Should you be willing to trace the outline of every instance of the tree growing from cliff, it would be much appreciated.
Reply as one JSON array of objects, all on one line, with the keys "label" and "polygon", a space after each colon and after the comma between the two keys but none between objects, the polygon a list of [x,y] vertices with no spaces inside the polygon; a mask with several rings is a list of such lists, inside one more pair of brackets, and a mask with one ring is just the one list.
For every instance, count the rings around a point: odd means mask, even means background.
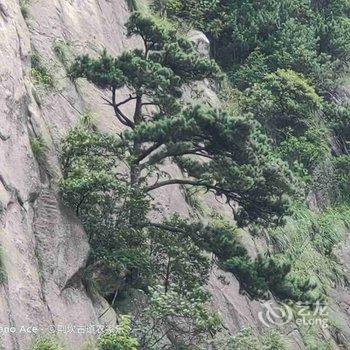
[{"label": "tree growing from cliff", "polygon": [[[166,292],[172,286],[184,290],[204,282],[209,263],[204,251],[212,251],[214,247],[205,243],[204,237],[210,240],[208,233],[216,232],[201,225],[194,226],[190,221],[178,216],[165,220],[151,220],[157,210],[156,202],[162,188],[173,192],[175,185],[199,189],[225,199],[232,206],[235,219],[240,227],[255,223],[266,225],[279,223],[288,209],[288,196],[293,193],[291,174],[286,165],[274,156],[267,139],[261,131],[258,123],[247,116],[232,115],[226,111],[185,103],[181,98],[183,89],[186,85],[204,79],[215,79],[220,73],[215,62],[198,54],[192,43],[177,34],[174,28],[168,22],[155,17],[145,17],[139,13],[133,13],[127,25],[128,35],[142,38],[143,48],[124,53],[118,57],[113,57],[104,52],[97,60],[86,56],[78,57],[69,72],[72,79],[85,78],[100,88],[110,92],[110,98],[105,100],[113,109],[116,118],[123,129],[114,135],[101,133],[92,125],[79,126],[69,134],[63,146],[62,162],[64,170],[64,179],[61,186],[64,199],[76,209],[89,233],[93,250],[91,259],[93,264],[102,261],[119,274],[126,266],[131,280],[150,282],[155,275],[158,281],[163,279]],[[123,88],[128,88],[129,96],[121,99],[119,91]],[[166,166],[174,162],[181,171],[171,170]],[[223,246],[233,240],[233,236],[221,242]]]},{"label": "tree growing from cliff", "polygon": [[[127,129],[119,133],[120,140],[116,146],[126,165],[131,188],[145,196],[160,188],[175,185],[184,185],[200,187],[237,204],[239,209],[234,212],[236,218],[242,225],[253,220],[274,221],[282,216],[286,208],[286,198],[282,195],[290,192],[287,181],[289,174],[284,164],[274,159],[269,151],[268,142],[260,132],[256,123],[249,119],[230,115],[223,111],[187,105],[180,99],[183,87],[187,84],[207,78],[214,78],[220,72],[214,61],[199,56],[190,42],[178,36],[168,22],[152,17],[144,17],[138,13],[134,13],[127,25],[129,36],[137,35],[141,37],[144,44],[144,49],[125,53],[115,59],[105,52],[96,60],[86,56],[78,58],[70,71],[72,79],[83,77],[99,87],[111,91],[111,99],[106,102],[113,107],[117,120]],[[176,177],[160,169],[168,160],[178,163],[183,171],[183,176]],[[117,99],[117,90],[126,86],[131,94],[125,99]],[[128,103],[131,107],[132,113],[126,112],[124,108]]]}]

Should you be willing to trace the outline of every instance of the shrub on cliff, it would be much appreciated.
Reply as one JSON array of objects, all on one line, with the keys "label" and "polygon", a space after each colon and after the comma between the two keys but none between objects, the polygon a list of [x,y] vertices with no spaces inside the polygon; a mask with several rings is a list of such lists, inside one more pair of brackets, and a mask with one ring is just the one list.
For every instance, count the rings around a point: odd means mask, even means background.
[{"label": "shrub on cliff", "polygon": [[38,339],[34,344],[32,347],[32,350],[64,350],[64,346],[63,348],[55,339],[48,338],[44,338],[42,339]]},{"label": "shrub on cliff", "polygon": [[131,319],[127,316],[122,316],[119,324],[116,330],[107,331],[99,337],[97,346],[97,350],[139,350],[139,345],[137,339],[131,335]]}]

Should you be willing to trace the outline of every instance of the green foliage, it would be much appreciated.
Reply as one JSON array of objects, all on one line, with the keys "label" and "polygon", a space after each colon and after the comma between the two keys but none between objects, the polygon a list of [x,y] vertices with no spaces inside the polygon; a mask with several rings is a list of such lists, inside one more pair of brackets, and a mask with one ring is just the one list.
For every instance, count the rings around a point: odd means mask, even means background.
[{"label": "green foliage", "polygon": [[[99,59],[93,60],[86,56],[79,57],[71,68],[69,73],[72,78],[84,77],[98,86],[104,88],[110,88],[115,91],[123,86],[127,86],[135,96],[135,100],[140,99],[144,100],[151,99],[147,102],[158,106],[162,112],[175,114],[180,108],[178,99],[182,95],[181,86],[186,83],[215,76],[218,72],[218,68],[214,61],[202,58],[197,54],[192,44],[183,38],[177,36],[175,31],[169,22],[150,16],[146,17],[137,12],[132,14],[127,26],[129,36],[138,35],[142,37],[144,44],[144,51],[136,50],[124,53],[116,59],[103,52]],[[130,122],[124,120],[120,123],[130,127]]]},{"label": "green foliage", "polygon": [[[283,279],[288,272],[285,266],[280,267],[276,266],[275,279],[268,277],[268,270],[272,268],[273,261],[263,267],[263,259],[256,264],[251,262],[244,248],[238,244],[234,232],[231,227],[222,224],[218,226],[208,226],[182,219],[178,215],[157,225],[148,221],[147,214],[152,209],[151,199],[142,188],[140,193],[136,192],[129,182],[125,180],[127,175],[119,170],[126,164],[128,155],[123,149],[120,138],[95,131],[93,126],[88,127],[79,125],[69,133],[62,148],[62,162],[64,166],[64,179],[61,183],[61,190],[63,201],[76,210],[89,236],[92,249],[90,260],[92,265],[102,262],[116,278],[125,270],[132,276],[132,284],[141,286],[145,283],[152,283],[152,279],[163,281],[166,291],[170,285],[180,291],[191,289],[204,283],[208,275],[209,263],[204,251],[214,253],[225,267],[236,274],[243,284],[255,297],[267,293],[267,289],[282,283]],[[235,260],[249,265],[246,269],[240,266],[233,268]],[[254,277],[246,273],[248,269],[254,270]],[[130,220],[131,209],[137,220]],[[224,263],[231,258],[230,265]],[[116,168],[116,173],[110,170]],[[283,269],[278,274],[278,268]]]},{"label": "green foliage", "polygon": [[320,299],[320,295],[312,292],[317,287],[309,278],[301,279],[291,279],[289,275],[292,267],[291,262],[278,255],[271,257],[264,257],[260,256],[253,262],[248,256],[236,257],[230,259],[225,263],[225,268],[235,274],[239,280],[243,288],[254,298],[267,298],[271,296],[270,292],[276,297],[283,300],[304,301],[314,301]]},{"label": "green foliage", "polygon": [[[99,132],[93,125],[79,125],[68,134],[62,148],[63,180],[60,185],[63,201],[75,210],[89,235],[92,248],[90,266],[102,265],[117,276],[122,274],[127,276],[128,283],[141,288],[161,280],[167,293],[170,286],[178,292],[183,293],[205,283],[208,275],[209,263],[204,252],[212,252],[224,261],[236,254],[245,252],[226,229],[203,225],[176,215],[162,222],[152,222],[149,213],[157,211],[153,201],[158,189],[175,185],[181,185],[213,192],[215,196],[225,197],[228,203],[235,203],[234,215],[239,225],[246,226],[252,222],[267,226],[278,224],[288,211],[289,197],[294,195],[293,177],[286,164],[276,157],[258,123],[248,116],[238,116],[227,111],[218,111],[200,106],[185,105],[180,99],[185,84],[206,78],[215,78],[220,71],[214,61],[199,56],[190,42],[179,35],[169,21],[134,12],[127,24],[128,36],[139,35],[144,43],[144,49],[127,52],[116,58],[109,56],[105,50],[100,58],[78,57],[69,70],[71,79],[85,78],[99,87],[110,90],[112,94],[109,104],[113,107],[117,119],[126,128],[115,136]],[[175,161],[182,171],[183,177],[176,178],[162,169],[167,161]],[[131,93],[128,98],[117,102],[118,90],[126,86]],[[132,114],[124,113],[120,106],[130,105],[133,109]],[[312,97],[313,91],[301,84]],[[151,111],[144,106],[154,106]]]},{"label": "green foliage", "polygon": [[328,208],[322,213],[313,213],[308,209],[301,207],[295,209],[293,217],[288,221],[286,227],[270,230],[270,237],[274,246],[284,257],[291,265],[291,271],[286,277],[286,282],[292,285],[299,284],[310,283],[314,288],[306,293],[308,301],[315,298],[321,300],[326,295],[329,288],[335,283],[342,283],[344,280],[344,275],[341,266],[333,252],[333,250],[342,240],[347,227],[349,227],[349,208],[345,205],[332,208]]},{"label": "green foliage", "polygon": [[84,342],[84,343],[80,350],[96,350],[96,342],[92,339],[91,338]]},{"label": "green foliage", "polygon": [[263,350],[286,350],[290,349],[289,344],[288,346],[288,341],[285,340],[286,336],[282,334],[278,331],[278,330],[274,329],[269,331],[263,336],[262,342],[263,346]]},{"label": "green foliage", "polygon": [[0,247],[0,284],[4,283],[6,280],[6,273],[3,260],[4,258],[3,250],[1,244]]},{"label": "green foliage", "polygon": [[129,9],[129,11],[137,11],[139,6],[138,5],[138,1],[136,0],[127,0],[127,4]]},{"label": "green foliage", "polygon": [[269,233],[276,251],[272,256],[258,256],[257,260],[252,260],[244,251],[222,262],[224,268],[234,273],[240,282],[243,289],[252,297],[266,298],[270,296],[270,292],[276,297],[283,300],[303,301],[312,303],[318,300],[323,300],[333,282],[341,283],[344,279],[344,274],[338,261],[333,253],[333,249],[342,241],[344,233],[349,225],[349,208],[345,205],[334,208],[329,208],[320,214],[316,214],[305,208],[295,208],[293,218],[289,219],[286,227],[271,229]]},{"label": "green foliage", "polygon": [[[123,159],[122,150],[118,148],[120,142],[117,137],[100,133],[93,129],[88,129],[80,125],[69,133],[63,146],[63,155],[62,159],[66,170],[65,179],[61,184],[61,191],[64,202],[74,209],[79,216],[89,236],[89,240],[92,247],[90,263],[103,262],[117,276],[126,269],[130,271],[130,275],[138,275],[142,270],[147,275],[149,255],[147,248],[146,238],[142,229],[149,206],[149,200],[136,193],[130,185],[123,181],[124,175],[118,172],[114,173],[109,170],[123,166]],[[139,223],[137,227],[127,214],[132,209],[134,215],[138,217]]]},{"label": "green foliage", "polygon": [[[219,266],[233,273],[238,279],[242,288],[253,298],[266,298],[272,295],[278,299],[313,302],[325,298],[330,283],[342,281],[343,275],[333,253],[334,246],[340,242],[348,208],[338,208],[315,214],[304,208],[295,211],[284,228],[270,227],[282,224],[299,186],[304,191],[303,183],[315,182],[317,172],[331,156],[329,140],[333,132],[339,142],[341,155],[332,160],[340,190],[348,193],[348,109],[346,104],[336,107],[332,96],[345,69],[345,59],[348,55],[350,36],[347,4],[331,1],[324,3],[291,0],[258,2],[251,0],[231,2],[216,0],[156,0],[153,5],[161,14],[174,18],[179,17],[205,31],[212,41],[213,54],[238,91],[240,107],[219,110],[186,104],[181,100],[183,87],[201,79],[215,79],[222,74],[216,63],[197,54],[193,44],[181,36],[173,23],[155,15],[149,16],[134,11],[127,24],[127,35],[141,37],[144,47],[112,58],[105,50],[97,60],[88,56],[78,57],[67,72],[72,79],[84,78],[96,86],[112,93],[108,101],[123,129],[115,135],[100,133],[92,123],[79,125],[68,134],[62,148],[63,179],[60,186],[64,202],[74,208],[90,238],[91,250],[88,269],[105,271],[122,288],[135,287],[150,292],[149,305],[139,319],[133,320],[141,349],[160,349],[165,346],[176,349],[200,349],[219,328],[217,317],[204,309],[207,298],[201,287],[206,283],[211,265],[207,254],[211,252]],[[254,261],[238,242],[235,231],[229,225],[209,223],[205,225],[177,214],[162,220],[157,206],[158,190],[175,185],[185,186],[185,191],[210,191],[217,197],[223,197],[233,208],[233,214],[238,226],[250,228],[256,224],[269,229],[267,233],[273,244],[266,255],[259,255]],[[287,349],[281,335],[273,332],[263,337],[256,337],[249,331],[236,336],[229,349]],[[123,334],[109,333],[105,339],[106,349],[122,349],[123,342],[136,349],[129,322]],[[183,174],[179,178],[167,172],[164,165],[175,162]],[[130,91],[129,97],[120,98],[120,88]]]},{"label": "green foliage", "polygon": [[290,70],[277,70],[275,73],[267,74],[260,84],[255,84],[252,88],[247,91],[247,100],[243,101],[244,108],[251,113],[264,125],[267,132],[278,142],[285,139],[287,134],[298,136],[303,135],[308,128],[310,121],[320,109],[322,100],[316,93],[313,87],[308,84],[304,77]]},{"label": "green foliage", "polygon": [[137,339],[131,335],[131,319],[127,316],[122,316],[119,324],[116,330],[110,331],[105,332],[102,336],[99,337],[97,347],[98,350],[139,350],[139,345]]},{"label": "green foliage", "polygon": [[64,349],[56,340],[48,338],[44,338],[42,339],[38,339],[34,344],[31,349],[32,350],[64,350]]},{"label": "green foliage", "polygon": [[329,134],[328,130],[319,119],[322,108],[322,98],[318,96],[315,90],[303,76],[290,70],[278,70],[274,73],[271,73],[264,76],[259,83],[255,83],[252,87],[246,89],[241,100],[243,109],[253,114],[254,118],[260,121],[266,132],[272,139],[276,147],[276,153],[284,160],[288,162],[296,174],[300,176],[305,180],[310,180],[308,177],[311,172],[328,157],[330,157]]},{"label": "green foliage", "polygon": [[30,143],[32,151],[34,156],[37,160],[39,164],[43,164],[43,163],[45,160],[45,155],[47,147],[42,137],[33,137],[31,138],[30,139]]},{"label": "green foliage", "polygon": [[242,349],[256,350],[260,349],[260,346],[259,341],[256,336],[253,335],[251,329],[247,328],[239,332],[233,338],[231,342],[232,343],[232,348],[235,350],[244,350]]},{"label": "green foliage", "polygon": [[[214,313],[207,310],[205,304],[209,297],[200,289],[196,289],[183,295],[173,291],[165,293],[163,287],[155,287],[151,292],[149,304],[143,311],[139,319],[135,320],[135,330],[138,335],[139,333],[141,349],[154,350],[162,350],[170,339],[171,345],[167,345],[167,349],[202,349],[205,344],[214,337],[220,328],[220,322],[218,316]],[[166,341],[165,336],[171,333],[171,337]]]},{"label": "green foliage", "polygon": [[[275,254],[271,256],[264,256],[260,255],[254,260],[250,258],[245,248],[238,242],[236,232],[228,225],[223,223],[215,226],[204,226],[200,224],[190,223],[175,217],[177,230],[175,234],[166,232],[164,237],[157,231],[157,238],[160,242],[154,242],[154,250],[161,254],[156,256],[161,263],[157,266],[156,270],[161,272],[161,276],[167,276],[170,283],[175,283],[178,290],[185,290],[192,286],[192,288],[205,282],[208,269],[205,262],[205,257],[200,249],[214,254],[220,267],[225,270],[233,273],[239,281],[242,289],[254,298],[268,298],[272,295],[279,299],[286,300],[314,302],[323,298],[322,293],[317,289],[318,285],[312,277],[305,276],[299,277],[291,273],[293,264],[288,254]],[[327,230],[330,226],[328,220],[332,220],[326,216],[319,224],[324,230],[318,244],[324,244],[322,254],[326,254],[325,250],[335,244],[335,240],[330,240],[331,234]],[[176,243],[182,238],[185,232],[186,241],[181,244]],[[163,287],[167,288],[169,284],[165,283]]]},{"label": "green foliage", "polygon": [[277,264],[276,260],[267,258],[267,259],[260,256],[254,261],[253,261],[246,255],[239,257],[239,256],[231,258],[225,263],[225,268],[237,276],[243,288],[253,297],[268,298],[267,294],[270,287],[274,288],[281,284],[287,274],[290,270],[290,265],[286,264]]},{"label": "green foliage", "polygon": [[330,340],[332,339],[324,339],[324,337],[321,330],[319,330],[315,327],[309,326],[302,326],[304,327],[299,327],[299,330],[302,336],[303,341],[305,345],[308,350],[333,350],[334,348],[334,343]]},{"label": "green foliage", "polygon": [[168,12],[169,13],[178,13],[182,5],[180,0],[154,0],[152,4],[152,8],[162,16],[166,16]]},{"label": "green foliage", "polygon": [[203,285],[207,280],[209,272],[210,262],[205,252],[199,245],[197,240],[192,237],[191,233],[191,228],[188,227],[188,223],[176,216],[168,220],[162,224],[178,228],[173,232],[164,230],[164,229],[155,227],[150,230],[152,262],[156,274],[160,276],[159,282],[162,281],[166,293],[171,286],[179,291],[191,290],[199,285]]},{"label": "green foliage", "polygon": [[108,86],[112,86],[119,89],[123,84],[123,80],[122,73],[117,66],[115,68],[115,62],[112,58],[107,55],[106,51],[103,51],[102,55],[98,61],[91,61],[89,57],[85,56],[78,58],[74,65],[70,67],[69,76],[73,79],[80,77],[84,77],[90,81],[96,82],[100,88],[104,88]]},{"label": "green foliage", "polygon": [[[171,119],[157,120],[153,123],[142,124],[134,130],[134,135],[139,139],[156,142],[161,137],[168,138],[167,150],[161,151],[149,159],[151,164],[165,153],[177,155],[176,162],[186,174],[196,181],[184,180],[184,184],[203,187],[219,196],[225,196],[227,200],[239,203],[239,209],[234,212],[235,218],[240,225],[244,226],[253,220],[262,224],[272,224],[278,222],[288,208],[288,195],[292,194],[293,190],[287,180],[292,177],[286,165],[273,155],[267,140],[252,120],[231,116],[224,112],[206,111],[201,108],[197,107],[190,110],[185,110],[181,116]],[[211,160],[205,163],[201,162],[199,158],[185,157],[192,152],[193,144],[191,140],[193,133],[201,133],[206,151],[203,155]],[[162,185],[168,184],[163,181]],[[154,187],[161,187],[159,184]]]},{"label": "green foliage", "polygon": [[20,0],[20,8],[22,15],[25,20],[28,19],[29,15],[29,0]]},{"label": "green foliage", "polygon": [[[173,15],[177,14],[183,19],[187,20],[191,18],[194,20],[198,19],[199,20],[203,19],[200,17],[204,14],[205,8],[204,10],[205,5],[210,7],[210,3],[214,3],[216,2],[211,0],[207,1],[206,0],[202,1],[194,2],[196,1],[189,1],[187,4],[180,0],[157,0],[153,2],[153,7],[155,10],[160,12],[164,15],[175,16]],[[188,11],[192,8],[193,12]]]},{"label": "green foliage", "polygon": [[339,190],[340,192],[339,197],[347,200],[349,199],[348,197],[350,193],[350,156],[348,155],[341,155],[333,158],[333,165],[335,169],[335,174],[336,180],[338,183]]},{"label": "green foliage", "polygon": [[328,141],[329,132],[326,128],[314,126],[305,131],[304,135],[297,137],[293,135],[288,135],[285,140],[281,142],[277,150],[283,160],[284,158],[289,164],[294,165],[295,172],[298,172],[297,166],[301,164],[304,169],[313,170],[326,159],[330,157],[330,147]]},{"label": "green foliage", "polygon": [[67,70],[69,66],[69,62],[72,58],[71,49],[70,43],[68,43],[62,40],[56,39],[53,44],[53,50],[58,59]]},{"label": "green foliage", "polygon": [[[99,60],[93,60],[87,57],[79,57],[69,72],[72,78],[83,77],[103,88],[109,88],[113,91],[112,101],[118,120],[130,129],[124,133],[124,138],[131,143],[123,146],[130,152],[134,160],[142,158],[145,143],[152,143],[155,149],[147,165],[147,171],[156,171],[155,166],[170,158],[175,158],[187,174],[199,180],[195,181],[188,180],[188,185],[200,186],[242,204],[235,217],[244,225],[250,220],[259,220],[267,222],[278,220],[287,207],[287,194],[291,192],[287,185],[290,174],[284,164],[273,158],[267,139],[260,133],[257,125],[251,119],[232,116],[226,113],[197,107],[182,108],[179,99],[182,85],[191,81],[212,77],[219,71],[211,60],[199,57],[191,43],[177,36],[170,24],[154,17],[145,17],[135,12],[127,25],[129,35],[140,35],[144,42],[144,52],[136,51],[125,53],[116,59],[109,56],[104,52]],[[119,106],[133,100],[137,101],[133,121],[120,110]],[[115,90],[126,85],[132,92],[129,99],[116,103]],[[157,110],[146,121],[143,115],[142,107],[144,103],[156,106]],[[201,155],[213,160],[205,164],[187,156],[192,154]],[[152,190],[169,184],[167,180],[155,185]],[[195,135],[199,133],[204,146],[200,146]],[[132,144],[137,144],[137,153]],[[177,183],[186,183],[178,179]],[[224,184],[221,179],[227,179]],[[281,196],[282,190],[286,196]],[[274,196],[269,195],[274,191]],[[264,206],[264,210],[259,209]]]},{"label": "green foliage", "polygon": [[268,61],[267,57],[258,48],[249,55],[244,63],[240,67],[237,71],[228,73],[235,86],[240,90],[244,90],[251,87],[255,84],[259,83],[269,72]]},{"label": "green foliage", "polygon": [[[195,277],[197,274],[200,281],[207,277],[208,261],[186,231],[169,231],[169,229],[180,225],[180,219],[176,218],[159,226],[150,226],[146,216],[150,209],[150,198],[136,193],[127,182],[123,182],[124,175],[120,173],[115,174],[109,170],[122,166],[123,158],[117,146],[119,142],[117,138],[96,132],[92,132],[82,127],[78,127],[70,132],[63,147],[64,164],[69,164],[69,173],[65,174],[66,178],[61,184],[62,197],[65,203],[74,208],[81,219],[89,236],[92,249],[90,260],[92,265],[102,261],[116,277],[123,271],[128,270],[130,276],[134,276],[134,283],[149,281],[150,275],[162,277],[165,285],[177,282],[179,287],[185,289],[197,281]],[[131,209],[138,220],[130,220],[130,216],[126,215]],[[84,145],[83,153],[81,146]]]},{"label": "green foliage", "polygon": [[285,339],[285,335],[281,334],[278,330],[274,329],[268,331],[266,334],[258,336],[254,334],[250,328],[245,328],[236,334],[230,339],[228,343],[224,348],[230,350],[286,350],[290,349],[288,343]]},{"label": "green foliage", "polygon": [[218,222],[217,220],[213,220],[212,224],[204,227],[203,224],[197,224],[195,225],[192,223],[190,228],[187,228],[193,240],[195,240],[200,247],[205,250],[214,254],[219,260],[223,262],[234,256],[241,256],[246,254],[246,250],[238,241],[238,230],[227,223],[222,219]]},{"label": "green foliage", "polygon": [[[339,106],[338,89],[343,77],[348,71],[348,65],[350,34],[349,5],[347,1],[338,1],[267,0],[262,3],[251,0],[229,2],[220,0],[190,1],[186,0],[160,1],[156,0],[153,5],[159,12],[181,22],[185,21],[206,33],[212,43],[212,54],[229,76],[233,86],[244,92],[247,97],[241,101],[242,108],[252,111],[254,117],[262,123],[266,131],[276,143],[277,148],[282,143],[282,150],[276,149],[290,164],[296,174],[301,176],[304,181],[309,181],[313,171],[322,164],[322,160],[330,157],[327,141],[333,131],[344,155],[348,153],[349,131],[349,110],[345,104]],[[326,130],[323,139],[318,127],[331,129]]]},{"label": "green foliage", "polygon": [[339,102],[339,103],[330,102],[325,105],[325,110],[324,112],[330,127],[333,131],[337,138],[337,145],[340,149],[343,154],[349,154],[350,134],[350,110],[348,104]]},{"label": "green foliage", "polygon": [[230,2],[218,0],[187,1],[183,0],[155,0],[154,5],[155,9],[173,18],[178,18],[182,21],[186,21],[207,34],[211,40],[215,57],[227,70],[234,72],[242,68],[238,64],[246,63],[252,53],[257,50],[261,50],[261,54],[266,57],[266,64],[271,72],[279,68],[289,68],[326,83],[327,78],[334,75],[335,69],[339,69],[349,53],[349,33],[348,6],[345,2],[340,5],[335,1],[330,1],[326,3],[308,2],[304,0],[268,0],[261,4],[251,0],[236,2]]},{"label": "green foliage", "polygon": [[47,89],[52,89],[55,85],[53,76],[52,75],[42,62],[42,60],[39,55],[38,53],[34,53],[31,57],[31,74],[36,84],[38,84],[42,86]]}]

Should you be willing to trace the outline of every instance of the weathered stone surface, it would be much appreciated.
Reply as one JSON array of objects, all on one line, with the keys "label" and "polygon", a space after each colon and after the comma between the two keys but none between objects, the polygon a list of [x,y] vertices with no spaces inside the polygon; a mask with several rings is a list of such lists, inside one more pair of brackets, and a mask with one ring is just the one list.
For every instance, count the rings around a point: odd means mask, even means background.
[{"label": "weathered stone surface", "polygon": [[196,30],[190,30],[188,34],[187,35],[188,39],[192,41],[195,44],[197,51],[201,56],[206,57],[210,57],[210,42],[209,40],[203,32]]},{"label": "weathered stone surface", "polygon": [[[117,54],[134,44],[126,39],[123,26],[128,16],[126,3],[118,1],[33,1],[29,9],[29,15],[25,23],[18,0],[0,1],[0,190],[1,214],[0,223],[0,243],[3,248],[7,281],[0,288],[0,325],[17,327],[26,326],[37,326],[47,332],[54,326],[74,324],[80,326],[115,322],[115,316],[104,300],[98,297],[90,298],[82,283],[80,273],[85,265],[89,249],[86,236],[79,223],[69,211],[59,205],[55,192],[55,185],[60,175],[57,153],[61,137],[78,119],[81,113],[89,109],[98,113],[100,126],[108,130],[116,127],[112,114],[104,108],[100,98],[101,93],[86,83],[80,83],[79,90],[64,76],[64,68],[54,55],[53,46],[56,39],[70,44],[74,55],[83,52],[93,53],[105,46],[110,52]],[[45,91],[39,86],[33,86],[30,76],[30,54],[35,49],[55,79],[55,88],[51,91]],[[28,349],[34,335],[18,332],[10,334],[0,334],[4,349]],[[30,137],[41,136],[47,145],[46,165],[40,168],[30,147]],[[88,336],[76,334],[57,334],[74,348],[78,348]]]}]

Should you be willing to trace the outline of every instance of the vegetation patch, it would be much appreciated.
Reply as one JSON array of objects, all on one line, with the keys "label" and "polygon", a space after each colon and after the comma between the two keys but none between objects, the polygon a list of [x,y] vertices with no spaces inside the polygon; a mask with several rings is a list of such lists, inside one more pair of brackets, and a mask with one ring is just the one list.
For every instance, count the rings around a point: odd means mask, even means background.
[{"label": "vegetation patch", "polygon": [[299,330],[302,336],[303,341],[305,345],[308,350],[333,350],[334,348],[334,341],[333,343],[331,339],[324,339],[324,337],[321,331],[315,327],[311,326],[304,326],[300,327],[299,325]]},{"label": "vegetation patch", "polygon": [[[347,196],[348,190],[343,184],[349,183],[348,178],[339,173],[346,170],[345,159],[341,155],[349,155],[350,129],[348,104],[341,97],[337,98],[338,90],[348,72],[347,60],[350,50],[350,24],[348,16],[350,7],[348,2],[330,2],[315,1],[306,4],[303,0],[277,2],[273,0],[266,1],[261,6],[252,0],[230,3],[219,1],[155,0],[152,7],[164,16],[168,16],[182,27],[184,22],[205,32],[210,40],[214,57],[230,78],[231,86],[241,97],[241,109],[250,111],[263,126],[267,134],[271,137],[277,153],[290,164],[291,169],[308,185],[307,190],[314,189],[313,182],[319,182],[313,174],[315,169],[319,170],[328,159],[332,158],[330,143],[331,136],[335,137],[338,149],[338,155],[334,161],[340,186],[339,197]],[[333,177],[328,172],[322,176]]]},{"label": "vegetation patch", "polygon": [[42,137],[33,137],[31,138],[30,139],[30,143],[33,154],[36,159],[40,165],[43,165],[45,163],[46,159],[46,155],[47,147],[45,142]]},{"label": "vegetation patch", "polygon": [[4,255],[2,246],[0,244],[0,284],[4,283],[6,280],[6,273],[4,263]]},{"label": "vegetation patch", "polygon": [[[78,57],[68,72],[72,79],[85,78],[97,86],[111,90],[110,104],[119,122],[125,126],[126,130],[115,135],[101,133],[92,125],[80,125],[70,132],[63,144],[62,161],[64,176],[61,186],[62,199],[75,210],[82,220],[90,237],[92,247],[91,264],[104,262],[105,267],[120,273],[126,270],[134,276],[133,282],[147,285],[160,278],[164,281],[165,291],[171,283],[181,290],[191,289],[197,284],[203,284],[208,275],[209,262],[204,251],[216,251],[220,254],[235,248],[231,231],[184,219],[178,214],[157,223],[148,219],[148,214],[156,208],[153,201],[158,189],[179,185],[203,189],[238,205],[233,213],[239,225],[246,226],[250,223],[269,225],[277,224],[288,211],[288,201],[294,194],[290,172],[285,164],[273,154],[266,138],[250,117],[232,115],[227,111],[216,111],[208,107],[184,105],[180,99],[183,85],[203,78],[214,79],[220,72],[214,61],[199,56],[190,42],[179,36],[170,23],[155,16],[146,17],[139,13],[133,13],[127,25],[129,36],[142,36],[145,49],[127,52],[116,58],[109,56],[105,51],[97,60],[86,56]],[[162,170],[163,164],[168,160],[176,162],[185,176],[177,178]],[[131,90],[130,97],[116,101],[117,90],[126,86]],[[120,107],[129,104],[135,107],[132,115],[125,114]],[[226,237],[218,248],[213,238],[221,234]],[[154,112],[149,112],[145,106],[155,106]],[[152,185],[151,180],[155,175],[158,180]],[[202,163],[202,157],[208,159],[206,163]]]},{"label": "vegetation patch", "polygon": [[283,252],[283,258],[291,263],[291,270],[287,279],[291,281],[307,280],[315,286],[312,294],[314,298],[322,300],[333,283],[343,283],[345,277],[342,267],[335,254],[335,250],[339,244],[343,241],[345,235],[350,226],[350,209],[348,205],[344,204],[335,207],[331,207],[320,213],[315,213],[304,207],[299,207],[295,209],[295,213],[292,219],[290,219],[285,227],[270,231],[271,238],[274,246],[277,251]]},{"label": "vegetation patch", "polygon": [[29,8],[30,0],[20,0],[20,8],[22,15],[25,20],[29,18]]},{"label": "vegetation patch", "polygon": [[290,350],[291,348],[286,339],[286,336],[278,331],[277,329],[272,329],[268,331],[262,335],[258,335],[254,334],[252,328],[246,328],[234,334],[234,336],[222,341],[220,345],[220,349],[227,350]]},{"label": "vegetation patch", "polygon": [[64,350],[65,348],[60,345],[59,342],[54,339],[50,338],[43,338],[35,341],[31,349],[32,350]]},{"label": "vegetation patch", "polygon": [[69,67],[69,62],[71,61],[72,57],[72,48],[70,43],[63,41],[65,40],[55,39],[55,40],[53,44],[53,50],[55,54],[58,59],[66,69]]},{"label": "vegetation patch", "polygon": [[337,183],[338,192],[337,197],[342,201],[346,202],[350,202],[350,156],[345,154],[333,158],[332,161],[334,167],[335,175],[335,179]]},{"label": "vegetation patch", "polygon": [[132,336],[131,331],[132,331],[131,324],[131,319],[127,316],[122,316],[119,324],[116,330],[108,331],[99,337],[96,350],[139,350],[139,345],[138,340]]},{"label": "vegetation patch", "polygon": [[54,88],[55,84],[53,75],[49,72],[48,68],[44,65],[38,53],[34,53],[31,57],[31,74],[33,78],[35,83],[45,88],[46,89],[50,89]]},{"label": "vegetation patch", "polygon": [[[150,297],[146,306],[142,313],[133,319],[135,332],[138,336],[141,349],[160,349],[172,346],[173,349],[190,348],[195,344],[199,349],[205,348],[211,342],[216,343],[218,333],[221,328],[220,319],[216,313],[208,310],[206,304],[210,297],[200,289],[193,290],[185,294],[179,293],[172,290],[166,293],[163,287],[159,286],[151,289],[150,293]],[[174,338],[170,342],[166,336],[172,332]]]}]

